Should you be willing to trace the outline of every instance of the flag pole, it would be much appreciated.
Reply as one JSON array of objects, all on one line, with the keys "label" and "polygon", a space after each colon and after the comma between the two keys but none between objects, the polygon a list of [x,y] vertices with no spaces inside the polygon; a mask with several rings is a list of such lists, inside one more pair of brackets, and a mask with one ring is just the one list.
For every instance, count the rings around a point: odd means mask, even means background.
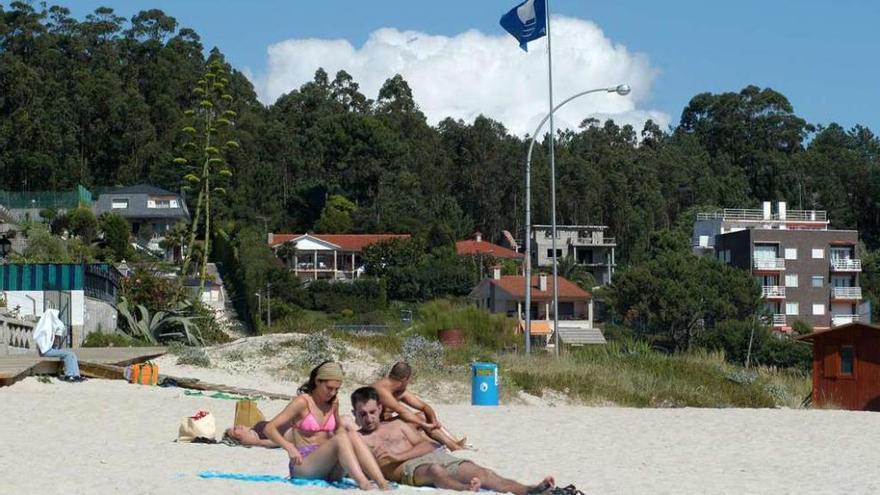
[{"label": "flag pole", "polygon": [[549,144],[551,185],[551,233],[552,265],[553,319],[554,351],[556,356],[559,357],[558,312],[558,262],[557,258],[556,191],[555,152],[554,148],[555,134],[554,117],[553,113],[554,107],[552,69],[552,56],[551,33],[550,25],[551,21],[550,0],[544,0],[545,5],[547,48],[549,102],[550,116],[549,120],[550,128],[550,140]]}]

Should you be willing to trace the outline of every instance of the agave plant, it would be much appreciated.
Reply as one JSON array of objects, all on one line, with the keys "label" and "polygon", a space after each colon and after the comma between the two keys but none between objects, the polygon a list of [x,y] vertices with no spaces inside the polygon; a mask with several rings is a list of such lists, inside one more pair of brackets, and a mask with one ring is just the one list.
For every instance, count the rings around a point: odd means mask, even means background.
[{"label": "agave plant", "polygon": [[195,321],[197,317],[185,315],[189,307],[189,303],[181,303],[176,309],[169,311],[157,311],[151,315],[148,309],[140,304],[132,306],[124,297],[116,307],[119,313],[126,321],[131,336],[156,344],[161,340],[184,337],[190,344],[200,345],[202,340]]}]

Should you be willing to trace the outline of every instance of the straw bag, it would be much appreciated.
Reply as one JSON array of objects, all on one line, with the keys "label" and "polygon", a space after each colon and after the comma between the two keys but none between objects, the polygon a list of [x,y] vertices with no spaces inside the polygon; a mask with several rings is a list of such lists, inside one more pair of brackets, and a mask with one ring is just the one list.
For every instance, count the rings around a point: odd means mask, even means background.
[{"label": "straw bag", "polygon": [[215,417],[208,411],[200,410],[193,416],[182,418],[179,428],[178,437],[178,442],[192,442],[199,438],[208,439],[215,442],[216,430]]},{"label": "straw bag", "polygon": [[258,422],[265,420],[264,416],[258,407],[256,401],[244,399],[236,402],[234,425],[239,426],[239,425],[251,428]]}]

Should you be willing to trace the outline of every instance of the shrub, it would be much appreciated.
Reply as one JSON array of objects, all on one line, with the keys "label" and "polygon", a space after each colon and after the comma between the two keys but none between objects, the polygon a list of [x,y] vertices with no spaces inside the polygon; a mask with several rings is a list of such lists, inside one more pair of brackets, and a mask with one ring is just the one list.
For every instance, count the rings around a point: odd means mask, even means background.
[{"label": "shrub", "polygon": [[330,337],[325,332],[318,332],[307,335],[302,341],[301,344],[304,351],[302,358],[302,363],[307,366],[312,367],[317,365],[324,361],[334,359],[332,350]]},{"label": "shrub", "polygon": [[100,228],[104,235],[104,242],[113,255],[114,259],[118,261],[126,258],[130,258],[129,253],[131,249],[129,242],[130,234],[130,227],[127,221],[119,215],[111,212],[106,212],[99,217]]},{"label": "shrub", "polygon": [[439,342],[433,340],[429,340],[421,336],[415,336],[406,339],[403,343],[402,348],[402,359],[419,368],[426,369],[439,369],[443,367],[443,362],[444,350],[442,346]]},{"label": "shrub", "polygon": [[228,351],[225,355],[226,359],[231,362],[240,362],[244,360],[244,352],[240,349],[235,349]]},{"label": "shrub", "polygon": [[83,344],[83,347],[128,347],[149,346],[153,344],[133,338],[126,334],[121,332],[107,333],[97,331],[88,334]]},{"label": "shrub", "polygon": [[211,367],[211,361],[206,351],[200,347],[179,347],[176,351],[178,354],[177,365],[188,365],[200,367]]},{"label": "shrub", "polygon": [[71,232],[85,242],[90,242],[94,239],[98,229],[98,221],[91,209],[84,207],[79,207],[68,213],[69,225]]},{"label": "shrub", "polygon": [[311,282],[307,287],[308,299],[303,304],[306,308],[334,313],[339,313],[346,309],[353,312],[363,313],[378,309],[383,309],[387,307],[387,296],[384,282],[378,279],[363,278],[348,282],[333,282],[322,280]]},{"label": "shrub", "polygon": [[718,324],[715,329],[703,334],[697,344],[708,349],[723,351],[729,361],[739,364],[745,364],[751,337],[751,351],[750,364],[808,370],[811,362],[811,354],[809,346],[793,340],[790,336],[771,332],[765,327],[756,327],[752,337],[752,322],[728,320]]},{"label": "shrub", "polygon": [[500,350],[512,347],[518,342],[519,338],[514,332],[516,324],[515,319],[499,314],[491,314],[473,305],[457,305],[448,300],[436,300],[429,303],[423,304],[419,309],[419,318],[420,322],[419,331],[421,335],[430,339],[437,339],[438,331],[445,329],[458,328],[463,330],[467,344],[491,349]]}]

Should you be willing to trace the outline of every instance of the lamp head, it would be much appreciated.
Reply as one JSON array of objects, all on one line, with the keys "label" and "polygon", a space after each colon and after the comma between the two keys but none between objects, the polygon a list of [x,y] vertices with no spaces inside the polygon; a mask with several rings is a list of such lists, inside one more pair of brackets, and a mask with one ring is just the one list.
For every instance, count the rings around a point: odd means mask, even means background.
[{"label": "lamp head", "polygon": [[610,90],[614,92],[615,92],[619,95],[623,96],[628,95],[631,91],[631,87],[627,84],[621,84]]}]

